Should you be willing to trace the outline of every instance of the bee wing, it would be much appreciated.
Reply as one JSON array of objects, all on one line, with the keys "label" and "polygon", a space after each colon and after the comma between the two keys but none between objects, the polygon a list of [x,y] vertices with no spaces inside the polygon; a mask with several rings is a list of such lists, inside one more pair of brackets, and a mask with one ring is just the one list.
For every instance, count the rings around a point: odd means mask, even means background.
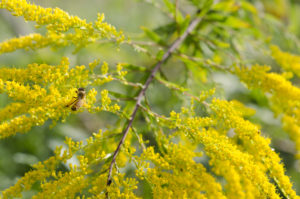
[{"label": "bee wing", "polygon": [[78,102],[78,98],[74,98],[76,99],[72,99],[65,107],[67,107],[71,106],[76,103]]}]

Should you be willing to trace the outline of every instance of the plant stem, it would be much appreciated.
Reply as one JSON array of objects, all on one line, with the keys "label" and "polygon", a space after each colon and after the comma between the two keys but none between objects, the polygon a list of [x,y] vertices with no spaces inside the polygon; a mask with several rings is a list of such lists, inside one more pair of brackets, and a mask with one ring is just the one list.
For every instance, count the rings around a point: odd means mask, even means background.
[{"label": "plant stem", "polygon": [[[123,135],[113,155],[113,157],[109,167],[109,170],[107,182],[107,186],[111,185],[112,179],[112,173],[113,167],[116,161],[116,158],[125,140],[130,128],[131,127],[136,116],[136,114],[141,104],[141,102],[145,94],[145,93],[153,79],[155,75],[162,65],[162,64],[166,62],[167,60],[172,54],[182,43],[186,38],[191,31],[193,31],[196,26],[201,22],[201,18],[197,17],[190,23],[190,24],[183,34],[169,47],[167,51],[164,55],[162,59],[158,62],[152,70],[144,85],[142,89],[139,93],[136,99],[136,103],[133,111],[129,119],[128,123],[126,127],[123,131],[122,133]],[[106,193],[106,196],[108,196],[108,193]]]}]

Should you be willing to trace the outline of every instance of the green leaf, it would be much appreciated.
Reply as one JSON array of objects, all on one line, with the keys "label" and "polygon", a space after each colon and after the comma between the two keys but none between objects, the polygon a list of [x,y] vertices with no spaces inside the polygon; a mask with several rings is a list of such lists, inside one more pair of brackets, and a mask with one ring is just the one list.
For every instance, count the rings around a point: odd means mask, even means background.
[{"label": "green leaf", "polygon": [[163,1],[167,7],[170,13],[171,12],[175,17],[176,8],[174,4],[168,0],[163,0]]},{"label": "green leaf", "polygon": [[212,8],[214,1],[215,0],[206,0],[200,10],[199,16],[201,17],[207,14],[208,11]]},{"label": "green leaf", "polygon": [[209,13],[205,18],[205,22],[202,23],[208,22],[210,25],[212,21],[215,22],[225,22],[226,18],[226,15],[222,14],[224,13],[218,12],[214,11],[216,12]]},{"label": "green leaf", "polygon": [[156,77],[157,79],[167,87],[169,88],[173,88],[178,90],[182,92],[187,91],[188,89],[176,84],[172,82],[167,81],[159,77]]},{"label": "green leaf", "polygon": [[221,1],[213,6],[213,10],[215,10],[225,12],[233,12],[238,10],[239,9],[239,5],[237,4],[235,0],[231,0],[227,1]]},{"label": "green leaf", "polygon": [[134,100],[134,98],[130,96],[120,93],[119,93],[113,91],[109,91],[109,94],[117,98],[123,98],[130,99]]},{"label": "green leaf", "polygon": [[155,32],[156,33],[160,35],[164,35],[164,34],[168,37],[174,33],[177,29],[177,24],[174,22],[170,22],[172,23],[166,24],[164,25],[159,27],[154,30]]},{"label": "green leaf", "polygon": [[189,0],[190,2],[196,6],[196,7],[201,8],[201,6],[203,2],[203,0]]},{"label": "green leaf", "polygon": [[245,28],[249,28],[250,26],[251,25],[246,22],[238,18],[233,16],[229,16],[226,20],[225,24],[233,28],[238,28],[236,29]]},{"label": "green leaf", "polygon": [[133,71],[137,71],[144,72],[148,70],[146,67],[140,66],[130,64],[126,64],[124,65],[123,66],[123,67],[129,70]]},{"label": "green leaf", "polygon": [[156,56],[157,61],[158,60],[161,60],[163,58],[164,52],[163,50],[159,50]]},{"label": "green leaf", "polygon": [[215,45],[221,48],[229,48],[230,46],[230,44],[225,42],[221,40],[216,39],[213,41]]},{"label": "green leaf", "polygon": [[207,80],[207,73],[205,68],[203,68],[203,64],[199,62],[200,63],[198,63],[194,61],[190,60],[187,58],[180,57],[180,58],[187,67],[192,73],[193,75],[196,79],[201,81],[202,82],[206,82]]},{"label": "green leaf", "polygon": [[163,41],[158,34],[151,30],[145,27],[142,27],[142,29],[148,37],[149,38],[155,42],[159,44],[163,44],[164,43]]},{"label": "green leaf", "polygon": [[184,31],[186,30],[190,23],[191,19],[189,15],[185,16],[187,17],[181,22],[183,23],[180,23],[180,35],[183,34]]},{"label": "green leaf", "polygon": [[247,11],[248,11],[254,14],[257,14],[257,10],[251,3],[244,1],[242,1],[241,4],[241,8],[242,8]]}]

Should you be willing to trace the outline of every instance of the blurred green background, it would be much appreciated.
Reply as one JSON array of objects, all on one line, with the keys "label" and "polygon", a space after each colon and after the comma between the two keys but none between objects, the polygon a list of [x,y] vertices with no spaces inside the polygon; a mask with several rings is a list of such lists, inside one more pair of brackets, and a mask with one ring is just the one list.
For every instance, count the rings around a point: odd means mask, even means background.
[{"label": "blurred green background", "polygon": [[[54,127],[50,129],[51,121],[40,127],[36,127],[26,134],[20,134],[0,141],[0,191],[15,183],[18,178],[31,169],[30,165],[46,159],[52,155],[55,147],[62,144],[66,135],[76,140],[83,140],[99,130],[109,128],[118,119],[110,113],[91,114],[84,112],[76,115],[72,114],[65,123],[59,123]],[[143,0],[91,0],[87,1],[79,0],[31,0],[37,4],[46,7],[58,7],[68,12],[72,15],[77,15],[90,21],[95,21],[98,12],[105,14],[105,21],[112,24],[119,30],[123,30],[126,36],[138,41],[145,38],[141,26],[151,29],[161,26],[169,22],[169,18],[157,8]],[[300,163],[294,160],[294,145],[288,138],[287,134],[283,132],[280,122],[280,118],[275,118],[272,112],[268,109],[267,100],[260,91],[249,91],[242,85],[236,77],[216,71],[212,76],[217,88],[217,95],[224,95],[229,100],[236,99],[257,110],[257,114],[248,119],[261,125],[263,130],[268,137],[272,138],[272,146],[279,153],[294,184],[297,194],[300,194]],[[0,66],[24,68],[27,64],[35,62],[39,63],[58,64],[62,56],[70,57],[71,66],[86,64],[99,57],[101,61],[106,61],[112,66],[119,62],[129,63],[144,66],[151,66],[154,62],[146,54],[137,52],[132,47],[125,44],[118,46],[116,44],[100,42],[81,49],[77,55],[72,54],[74,48],[70,47],[54,50],[48,48],[39,50],[35,52],[19,50],[12,53],[0,55]],[[270,36],[271,40],[285,51],[300,54],[300,46],[298,40],[300,36],[300,1],[294,0],[269,0],[257,1],[253,0],[252,3],[266,14],[260,16],[271,25],[264,27],[265,37]],[[184,99],[178,99],[176,94],[161,86],[154,83],[147,92],[154,111],[167,115],[172,110],[179,110],[181,105],[186,105]],[[43,28],[36,31],[32,22],[25,22],[21,17],[17,18],[12,16],[6,10],[0,10],[0,41],[38,31],[44,32]],[[248,57],[260,63],[268,63],[276,68],[276,64],[270,57],[266,57],[249,48],[246,52]],[[176,79],[178,74],[182,73],[182,65],[174,65],[170,62],[162,69],[167,72],[171,71],[170,80],[183,81]],[[185,8],[184,13],[190,13],[194,12],[188,1],[180,0],[179,5]],[[11,100],[4,94],[0,94],[0,109],[6,106]],[[110,84],[110,90],[121,92],[126,89],[118,84]],[[163,5],[162,1],[156,0],[156,3]],[[295,86],[300,83],[296,81]],[[160,93],[164,93],[163,98]]]}]

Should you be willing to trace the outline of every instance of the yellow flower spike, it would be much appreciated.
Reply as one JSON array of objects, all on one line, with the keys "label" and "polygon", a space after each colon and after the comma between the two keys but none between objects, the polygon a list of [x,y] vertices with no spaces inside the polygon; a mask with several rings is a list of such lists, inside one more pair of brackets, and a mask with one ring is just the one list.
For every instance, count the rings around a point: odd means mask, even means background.
[{"label": "yellow flower spike", "polygon": [[[292,85],[292,83],[279,74],[272,73],[268,73],[269,67],[263,66],[255,65],[250,68],[243,67],[241,68],[236,68],[236,73],[244,83],[246,83],[249,88],[258,88],[262,89],[265,93],[269,93],[270,95],[269,99],[271,103],[270,104],[273,111],[276,115],[284,113],[283,114],[287,117],[283,117],[282,121],[284,126],[285,130],[287,130],[290,137],[295,143],[297,149],[300,148],[300,138],[297,134],[296,128],[287,128],[287,126],[297,126],[300,120],[300,89],[297,87]],[[289,120],[283,118],[290,117],[292,118]],[[293,121],[293,123],[290,122]]]},{"label": "yellow flower spike", "polygon": [[[224,177],[226,181],[226,183],[224,187],[226,191],[226,195],[228,198],[237,199],[241,199],[246,198],[245,191],[244,193],[245,186],[242,184],[243,180],[239,174],[229,162],[225,161],[218,161],[213,163],[214,167],[213,168],[214,173],[215,173]],[[257,194],[256,197],[258,196]]]},{"label": "yellow flower spike", "polygon": [[215,92],[215,88],[213,88],[207,91],[202,91],[200,95],[200,100],[201,102],[205,101],[208,97],[212,96]]},{"label": "yellow flower spike", "polygon": [[30,81],[32,81],[38,84],[42,85],[46,85],[51,82],[55,82],[55,84],[60,84],[64,82],[64,81],[68,76],[69,63],[67,58],[63,57],[60,65],[56,66],[53,66],[45,64],[28,64],[27,68],[23,69],[11,68],[4,68],[4,67],[0,69],[0,78],[7,81],[7,80],[16,82],[23,83]]},{"label": "yellow flower spike", "polygon": [[[62,147],[57,147],[55,150],[55,156],[52,157],[42,162],[38,162],[37,164],[33,165],[34,170],[32,170],[28,172],[21,178],[18,181],[15,185],[3,191],[2,192],[3,198],[22,197],[22,192],[26,190],[30,190],[33,185],[37,182],[39,181],[43,181],[47,178],[54,175],[58,179],[62,178],[64,175],[60,172],[59,171],[56,175],[55,172],[57,166],[60,162],[68,159],[72,157],[71,156],[67,156],[61,155],[61,151]],[[42,189],[47,189],[48,186],[49,188],[49,183],[45,183],[40,185]],[[64,181],[65,184],[68,184],[68,181]],[[51,194],[47,195],[44,196],[51,196]],[[50,187],[54,188],[53,186]]]},{"label": "yellow flower spike", "polygon": [[18,38],[14,38],[4,41],[0,43],[0,54],[5,53],[11,52],[15,51],[19,49],[23,49],[27,50],[32,49],[37,49],[45,47],[53,44],[52,42],[56,43],[57,46],[58,45],[60,44],[57,42],[61,40],[56,38],[56,42],[55,42],[53,38],[49,36],[42,36],[41,34],[35,33],[34,34],[30,34],[26,36],[22,36]]},{"label": "yellow flower spike", "polygon": [[276,191],[275,186],[269,182],[267,175],[263,171],[259,164],[256,164],[252,156],[246,153],[240,151],[228,141],[225,136],[220,135],[212,129],[206,132],[202,132],[198,131],[194,136],[199,142],[204,144],[206,153],[211,159],[215,159],[221,161],[229,161],[235,168],[243,178],[248,178],[255,182],[256,186],[260,187],[261,193],[263,197],[276,198],[280,198]]},{"label": "yellow flower spike", "polygon": [[[228,162],[234,170],[240,177],[240,183],[247,183],[247,186],[236,184],[237,180],[233,186],[242,186],[245,190],[246,195],[255,198],[263,198],[267,197],[272,198],[280,198],[276,191],[275,186],[269,182],[269,177],[275,180],[281,191],[288,197],[295,198],[296,196],[288,177],[285,174],[283,167],[278,156],[269,146],[270,140],[260,136],[258,127],[243,119],[244,111],[235,110],[235,108],[242,109],[233,102],[227,102],[223,100],[218,100],[214,99],[212,103],[211,108],[217,116],[206,121],[215,121],[207,123],[208,129],[203,127],[203,123],[197,122],[200,118],[194,117],[184,118],[184,115],[177,115],[174,111],[170,114],[174,124],[177,129],[176,135],[186,136],[186,133],[190,135],[190,142],[204,145],[205,153],[211,158],[210,165],[213,166],[219,162]],[[238,136],[243,142],[238,144],[235,139],[229,139],[221,129],[230,129],[233,128]],[[218,125],[218,131],[214,130],[216,121],[224,126]],[[166,147],[166,142],[164,142],[164,150],[168,149],[169,151],[170,146]],[[178,116],[183,120],[179,123],[176,123]],[[252,194],[249,194],[248,190],[252,190]],[[189,154],[186,152],[181,152],[181,154]],[[249,183],[248,179],[255,184]],[[171,155],[175,159],[176,155]],[[187,162],[186,160],[177,162]]]},{"label": "yellow flower spike", "polygon": [[58,8],[43,8],[43,7],[28,3],[26,0],[3,0],[0,4],[0,8],[4,8],[11,12],[16,16],[23,16],[25,20],[30,21],[35,21],[39,25],[48,25],[46,29],[59,31],[64,32],[68,30],[73,27],[88,27],[88,25],[85,21],[80,19],[76,16],[71,16],[66,12]]},{"label": "yellow flower spike", "polygon": [[[26,21],[35,21],[37,24],[37,28],[44,25],[46,26],[47,32],[45,36],[38,34],[31,34],[27,36],[23,36],[18,38],[14,38],[0,43],[0,54],[14,51],[18,49],[39,49],[47,46],[56,47],[61,47],[73,44],[79,48],[97,40],[103,38],[115,38],[119,43],[125,37],[121,32],[117,32],[115,28],[109,24],[101,22],[105,19],[103,15],[99,15],[97,21],[93,23],[88,23],[76,16],[71,16],[66,12],[58,8],[45,8],[29,3],[25,0],[4,0],[0,2],[0,8],[6,9],[16,16],[23,16]],[[69,29],[74,29],[74,33],[66,33]]]},{"label": "yellow flower spike", "polygon": [[27,112],[29,108],[27,105],[28,104],[16,102],[8,105],[4,108],[0,110],[0,124],[6,120],[10,119],[18,115],[19,115],[23,114]]},{"label": "yellow flower spike", "polygon": [[104,61],[101,67],[101,71],[102,75],[106,75],[107,74],[109,69],[108,64],[108,63]]},{"label": "yellow flower spike", "polygon": [[272,54],[272,56],[276,61],[284,70],[293,72],[295,74],[299,77],[300,77],[300,56],[295,55],[285,52],[281,51],[277,46],[274,45],[270,46],[270,47]]},{"label": "yellow flower spike", "polygon": [[[205,167],[200,164],[195,162],[193,159],[197,155],[185,145],[179,145],[166,141],[165,146],[166,152],[161,155],[159,153],[155,153],[153,147],[149,147],[144,151],[140,157],[135,157],[138,161],[138,168],[136,172],[137,176],[141,179],[146,178],[153,185],[153,192],[156,197],[165,197],[168,195],[181,195],[187,194],[189,198],[199,198],[203,197],[220,198],[226,198],[223,194],[221,185],[217,183],[213,176],[206,172]],[[156,166],[152,168],[149,168],[149,161]],[[200,193],[203,192],[203,195]],[[168,172],[165,171],[172,171]]]},{"label": "yellow flower spike", "polygon": [[[69,60],[64,56],[58,66],[52,66],[45,64],[29,64],[25,69],[5,68],[0,69],[0,85],[2,90],[11,98],[16,101],[11,105],[0,111],[0,117],[2,121],[6,120],[4,123],[0,124],[0,137],[4,138],[19,132],[24,133],[31,129],[34,126],[43,125],[48,119],[52,119],[54,125],[59,120],[64,121],[71,111],[65,107],[72,97],[76,97],[75,91],[80,87],[85,87],[89,82],[89,72],[84,65],[69,69]],[[87,95],[87,108],[90,109],[96,101],[96,95],[97,93],[95,89],[91,89]],[[106,102],[109,102],[106,106],[107,111],[116,112],[121,108],[117,105],[110,106],[110,98],[104,96]],[[27,85],[31,82],[36,82],[32,87]],[[72,91],[69,86],[77,86]],[[100,107],[96,107],[95,111],[100,111]],[[5,78],[4,82],[1,78]]]},{"label": "yellow flower spike", "polygon": [[116,67],[117,72],[121,79],[124,79],[124,77],[127,73],[127,71],[122,71],[123,67],[124,64],[120,63],[118,63]]},{"label": "yellow flower spike", "polygon": [[89,67],[91,71],[92,73],[94,69],[98,64],[99,66],[100,60],[98,59],[94,60],[93,62],[89,63]]},{"label": "yellow flower spike", "polygon": [[90,90],[89,91],[87,94],[86,98],[87,104],[86,102],[85,106],[90,112],[93,112],[94,108],[93,110],[93,105],[97,100],[96,98],[97,92],[94,88]]},{"label": "yellow flower spike", "polygon": [[102,90],[101,93],[101,101],[102,105],[101,105],[103,110],[105,110],[109,109],[109,105],[111,104],[111,100],[108,96],[108,91],[106,90]]},{"label": "yellow flower spike", "polygon": [[242,116],[251,116],[255,114],[256,113],[255,109],[250,108],[245,106],[245,105],[240,102],[236,100],[232,100],[231,102],[233,107],[234,107],[235,110],[241,112]]},{"label": "yellow flower spike", "polygon": [[285,174],[284,168],[278,155],[273,151],[269,145],[270,144],[270,140],[263,137],[259,134],[259,130],[257,126],[247,121],[242,118],[242,114],[234,109],[234,104],[223,100],[213,99],[211,108],[215,113],[218,120],[223,120],[224,124],[228,129],[233,128],[238,137],[243,141],[242,145],[248,153],[253,155],[254,159],[259,163],[263,165],[262,169],[269,173],[270,177],[277,181],[278,186],[280,186],[281,190],[285,192],[289,196],[293,198],[297,195],[293,189],[292,190],[292,185],[288,178]]}]

